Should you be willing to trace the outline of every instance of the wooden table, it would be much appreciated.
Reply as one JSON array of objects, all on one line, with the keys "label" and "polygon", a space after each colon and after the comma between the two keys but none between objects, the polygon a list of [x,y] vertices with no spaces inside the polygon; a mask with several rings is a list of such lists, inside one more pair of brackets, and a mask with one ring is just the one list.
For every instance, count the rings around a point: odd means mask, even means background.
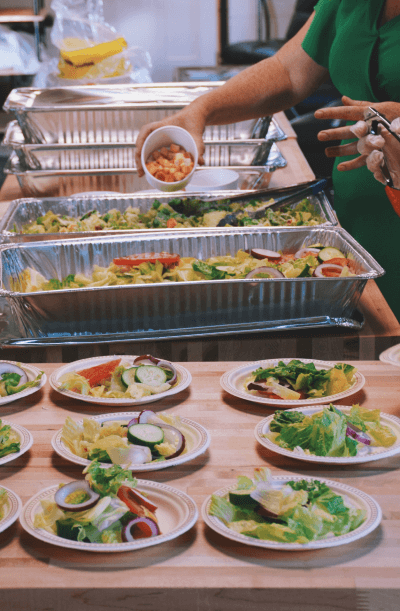
[{"label": "wooden table", "polygon": [[[229,337],[219,336],[207,338],[109,344],[67,347],[31,348],[8,348],[4,351],[4,357],[13,360],[53,362],[67,362],[81,358],[106,354],[138,354],[153,352],[164,358],[175,361],[207,361],[272,358],[287,356],[321,359],[342,359],[369,360],[377,359],[382,351],[399,342],[400,332],[400,325],[374,281],[369,281],[358,306],[365,318],[364,328],[359,332],[351,331],[341,328],[300,331],[269,332],[252,334],[236,335]],[[315,177],[297,142],[296,135],[283,111],[275,116],[288,137],[286,141],[279,142],[278,146],[288,162],[287,167],[274,171],[270,184],[271,188],[291,185],[315,179]],[[0,217],[4,214],[10,201],[23,196],[15,177],[9,175],[0,191]]]},{"label": "wooden table", "polygon": [[[67,610],[82,611],[96,610],[175,611],[242,611],[243,607],[251,611],[284,611],[296,605],[296,611],[397,611],[400,591],[400,559],[398,538],[400,530],[400,456],[351,467],[315,466],[271,453],[256,442],[253,433],[255,425],[271,412],[250,402],[245,402],[227,394],[220,388],[219,379],[224,372],[241,364],[229,362],[185,363],[194,377],[189,389],[165,401],[152,404],[155,411],[164,409],[196,420],[210,431],[212,442],[206,454],[185,465],[148,474],[143,478],[167,483],[189,494],[200,508],[203,501],[210,493],[230,483],[240,474],[251,475],[255,466],[269,466],[275,474],[283,472],[335,479],[355,487],[373,496],[383,508],[382,525],[366,537],[352,544],[318,551],[287,553],[249,547],[231,542],[210,530],[201,520],[186,534],[173,541],[141,551],[119,554],[94,554],[76,552],[43,543],[26,534],[17,524],[0,535],[0,559],[1,609],[5,611]],[[14,491],[25,501],[45,487],[79,478],[82,468],[68,463],[53,452],[50,443],[53,433],[60,428],[68,415],[74,418],[111,411],[68,399],[52,391],[47,383],[43,390],[29,397],[4,406],[0,416],[27,427],[33,434],[34,444],[31,450],[19,459],[0,467],[0,482]],[[353,362],[366,378],[364,390],[340,403],[350,405],[354,402],[400,416],[399,388],[400,384],[400,369],[380,362]],[[48,375],[59,365],[38,364]]]}]

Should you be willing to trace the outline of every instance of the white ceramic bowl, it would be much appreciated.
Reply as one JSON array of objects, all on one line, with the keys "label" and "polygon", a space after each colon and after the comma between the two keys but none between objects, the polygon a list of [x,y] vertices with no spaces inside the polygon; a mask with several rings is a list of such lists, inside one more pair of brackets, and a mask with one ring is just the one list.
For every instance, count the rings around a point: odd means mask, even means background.
[{"label": "white ceramic bowl", "polygon": [[[173,192],[184,188],[191,180],[198,162],[198,153],[196,144],[192,136],[185,129],[175,126],[167,126],[156,129],[146,139],[143,145],[141,153],[141,158],[142,166],[144,170],[146,178],[151,187],[166,192]],[[183,179],[176,182],[165,182],[157,179],[146,169],[146,161],[153,152],[164,146],[168,147],[172,142],[181,146],[188,152],[192,154],[194,161],[193,170]]]},{"label": "white ceramic bowl", "polygon": [[212,190],[230,190],[238,188],[239,174],[233,170],[218,168],[214,168],[210,169],[198,170],[194,175],[190,183],[190,190],[202,192]]}]

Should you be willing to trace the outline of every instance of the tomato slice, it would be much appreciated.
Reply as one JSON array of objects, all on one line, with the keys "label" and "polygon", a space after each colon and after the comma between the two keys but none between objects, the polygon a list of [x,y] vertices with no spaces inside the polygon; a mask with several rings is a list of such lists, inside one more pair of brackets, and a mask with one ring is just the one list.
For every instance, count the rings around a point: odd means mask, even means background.
[{"label": "tomato slice", "polygon": [[132,513],[140,517],[153,517],[153,520],[157,522],[155,516],[149,514],[155,512],[158,507],[152,503],[145,497],[139,492],[126,485],[121,485],[118,491],[117,495],[127,506]]},{"label": "tomato slice", "polygon": [[109,378],[120,363],[122,359],[118,359],[111,361],[76,372],[87,379],[91,387],[92,387],[100,382]]},{"label": "tomato slice", "polygon": [[180,255],[164,252],[157,253],[153,252],[149,253],[135,254],[117,258],[113,259],[114,264],[120,266],[138,266],[143,263],[156,263],[158,260],[165,267],[170,267],[179,263],[180,259]]}]

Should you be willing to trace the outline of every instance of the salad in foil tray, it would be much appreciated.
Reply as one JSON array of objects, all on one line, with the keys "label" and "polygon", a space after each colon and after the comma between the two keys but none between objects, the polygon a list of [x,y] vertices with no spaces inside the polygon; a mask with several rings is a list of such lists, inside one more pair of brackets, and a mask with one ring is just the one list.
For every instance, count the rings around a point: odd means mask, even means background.
[{"label": "salad in foil tray", "polygon": [[84,469],[85,479],[74,481],[59,487],[52,499],[41,500],[42,511],[35,514],[34,521],[34,528],[43,529],[62,538],[75,541],[95,543],[113,543],[130,542],[136,539],[152,537],[160,534],[156,513],[157,507],[148,496],[137,488],[137,481],[130,472],[117,465],[104,469],[97,461],[94,461]]},{"label": "salad in foil tray", "polygon": [[355,507],[342,495],[336,493],[323,482],[316,480],[305,480],[289,481],[285,484],[277,487],[272,478],[268,468],[255,468],[253,478],[239,475],[236,489],[230,490],[226,496],[212,495],[208,514],[220,519],[224,525],[233,531],[252,538],[289,543],[307,544],[312,541],[343,535],[357,529],[366,519],[365,511]]},{"label": "salad in foil tray", "polygon": [[355,261],[351,253],[345,254],[333,247],[318,244],[302,248],[295,253],[286,253],[260,248],[254,248],[249,251],[239,250],[234,256],[228,255],[213,256],[204,261],[191,257],[182,257],[177,253],[158,252],[135,254],[117,257],[106,267],[94,266],[91,275],[81,273],[69,274],[61,280],[57,278],[46,279],[42,274],[32,268],[25,268],[17,278],[10,278],[10,289],[24,293],[78,288],[193,281],[212,280],[247,279],[322,278],[339,278],[355,276],[362,271]]},{"label": "salad in foil tray", "polygon": [[281,398],[287,400],[297,400],[309,398],[327,397],[348,390],[355,382],[354,375],[356,371],[355,367],[339,362],[329,369],[317,369],[314,363],[305,363],[297,359],[293,359],[287,364],[280,360],[277,366],[261,367],[251,373],[244,383],[245,390],[251,394],[260,395],[275,399]]},{"label": "salad in foil tray", "polygon": [[[74,217],[55,213],[50,210],[33,221],[24,225],[21,233],[30,234],[79,232],[86,231],[106,231],[134,229],[173,229],[197,227],[234,226],[314,226],[323,223],[322,217],[315,212],[314,205],[306,198],[293,207],[285,206],[276,210],[269,208],[262,210],[266,203],[270,205],[274,203],[274,199],[264,202],[255,199],[245,204],[224,199],[212,203],[200,199],[190,198],[175,198],[166,203],[162,203],[156,199],[148,212],[141,212],[139,207],[128,207],[124,212],[113,208],[103,214],[94,209],[78,217]],[[251,217],[258,210],[259,218]],[[16,226],[13,231],[18,232]]]},{"label": "salad in foil tray", "polygon": [[370,448],[378,446],[388,448],[396,443],[397,437],[394,431],[388,426],[381,423],[381,414],[379,409],[367,409],[357,404],[352,406],[348,414],[331,404],[312,415],[306,415],[299,411],[284,411],[275,413],[269,427],[269,432],[263,435],[276,445],[298,453],[318,456],[339,457],[347,457],[367,454]]}]

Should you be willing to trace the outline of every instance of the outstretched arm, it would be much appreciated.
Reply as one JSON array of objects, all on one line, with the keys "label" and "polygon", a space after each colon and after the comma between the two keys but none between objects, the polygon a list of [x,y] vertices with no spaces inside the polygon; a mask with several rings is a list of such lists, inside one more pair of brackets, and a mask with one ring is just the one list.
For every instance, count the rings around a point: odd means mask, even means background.
[{"label": "outstretched arm", "polygon": [[328,71],[312,60],[302,48],[301,45],[312,20],[313,14],[302,29],[272,57],[264,60],[244,70],[221,86],[198,98],[189,105],[174,115],[162,121],[149,124],[142,128],[137,138],[135,155],[139,176],[143,175],[140,157],[142,146],[149,133],[162,126],[173,124],[184,128],[190,132],[195,139],[199,152],[199,163],[204,163],[203,156],[205,148],[202,138],[206,125],[221,125],[264,116],[289,108],[305,98],[327,79]]}]

